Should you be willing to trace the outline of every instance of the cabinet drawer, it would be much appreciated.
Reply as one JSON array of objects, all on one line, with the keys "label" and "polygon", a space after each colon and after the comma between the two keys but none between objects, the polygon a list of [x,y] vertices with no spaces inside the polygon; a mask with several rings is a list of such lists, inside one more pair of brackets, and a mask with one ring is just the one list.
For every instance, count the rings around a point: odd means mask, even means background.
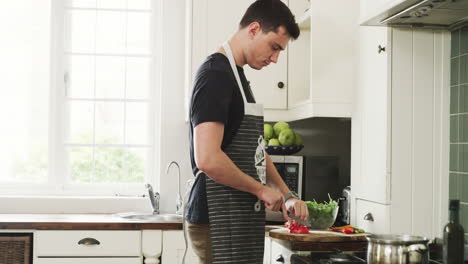
[{"label": "cabinet drawer", "polygon": [[142,259],[138,257],[133,257],[131,258],[39,258],[35,259],[34,263],[37,264],[142,264]]},{"label": "cabinet drawer", "polygon": [[383,234],[390,233],[390,228],[389,206],[367,201],[361,200],[358,199],[356,203],[356,219],[358,227],[363,228],[366,232]]},{"label": "cabinet drawer", "polygon": [[35,232],[36,240],[35,239],[36,256],[42,257],[45,256],[124,256],[141,256],[141,231],[86,231],[78,230],[76,231],[39,231]]},{"label": "cabinet drawer", "polygon": [[293,254],[293,250],[292,252],[288,247],[289,242],[288,242],[281,240],[275,239],[271,239],[271,246],[270,244],[271,249],[270,260],[270,264],[290,264],[291,255]]}]

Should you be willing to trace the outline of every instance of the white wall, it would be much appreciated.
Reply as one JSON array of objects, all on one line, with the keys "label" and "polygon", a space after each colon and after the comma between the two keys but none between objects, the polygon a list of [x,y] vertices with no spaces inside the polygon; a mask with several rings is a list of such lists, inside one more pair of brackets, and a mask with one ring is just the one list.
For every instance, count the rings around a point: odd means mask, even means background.
[{"label": "white wall", "polygon": [[184,105],[184,100],[185,94],[184,90],[185,68],[185,1],[162,0],[164,13],[162,17],[163,34],[162,39],[163,40],[162,47],[163,50],[161,80],[161,100],[160,155],[159,163],[161,167],[156,169],[159,174],[160,182],[159,182],[161,198],[161,211],[175,212],[176,197],[177,189],[177,171],[175,167],[171,168],[168,176],[166,177],[165,173],[167,165],[172,161],[177,161],[181,168],[181,185],[183,185],[181,196],[185,194],[185,182],[192,177],[189,153],[188,128],[188,124],[185,120],[186,111]]},{"label": "white wall", "polygon": [[447,218],[448,185],[449,105],[449,81],[450,33],[445,31],[427,30],[395,29],[393,33],[392,76],[392,136],[391,221],[391,232],[396,233],[403,233],[433,237],[442,235],[442,230]]}]

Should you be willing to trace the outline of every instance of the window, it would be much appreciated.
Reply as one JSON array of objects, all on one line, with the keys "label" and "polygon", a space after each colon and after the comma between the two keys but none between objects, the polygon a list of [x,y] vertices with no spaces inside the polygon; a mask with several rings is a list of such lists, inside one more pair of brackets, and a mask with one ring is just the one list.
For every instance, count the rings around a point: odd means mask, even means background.
[{"label": "window", "polygon": [[21,184],[23,190],[53,194],[71,193],[76,194],[110,194],[118,192],[131,192],[140,188],[151,179],[155,157],[155,123],[156,115],[155,92],[155,29],[154,0],[22,0],[2,2],[0,12],[1,32],[7,41],[0,44],[0,51],[9,51],[5,60],[0,61],[0,69],[6,69],[8,74],[2,85],[3,94],[0,109],[4,126],[0,133],[0,186],[11,189]]}]

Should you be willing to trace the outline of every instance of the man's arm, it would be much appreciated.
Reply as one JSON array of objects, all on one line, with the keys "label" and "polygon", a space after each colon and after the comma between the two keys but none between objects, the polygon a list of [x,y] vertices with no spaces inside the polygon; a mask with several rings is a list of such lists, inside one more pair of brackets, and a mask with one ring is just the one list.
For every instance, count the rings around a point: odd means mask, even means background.
[{"label": "man's arm", "polygon": [[221,150],[221,146],[224,133],[224,124],[217,122],[205,122],[198,125],[194,128],[194,151],[196,163],[198,168],[207,174],[210,178],[219,183],[242,191],[251,193],[255,195],[261,200],[265,202],[265,206],[271,210],[277,211],[283,206],[283,197],[281,193],[267,186],[263,185],[250,176],[242,172],[225,153]]},{"label": "man's arm", "polygon": [[[268,154],[266,154],[267,181],[267,185],[274,188],[280,192],[284,195],[290,192],[290,190],[282,179]],[[306,204],[302,200],[291,198],[285,201],[285,206],[287,210],[293,213],[298,217],[304,220],[308,220],[308,212]]]}]

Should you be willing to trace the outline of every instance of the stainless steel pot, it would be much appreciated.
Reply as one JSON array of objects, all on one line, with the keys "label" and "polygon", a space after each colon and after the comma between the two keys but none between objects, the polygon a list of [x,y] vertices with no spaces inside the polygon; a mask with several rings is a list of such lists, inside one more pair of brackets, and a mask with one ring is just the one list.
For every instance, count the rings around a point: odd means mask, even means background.
[{"label": "stainless steel pot", "polygon": [[369,242],[367,253],[367,262],[374,264],[425,264],[429,263],[429,240],[423,237],[404,235],[370,235],[366,237]]}]

